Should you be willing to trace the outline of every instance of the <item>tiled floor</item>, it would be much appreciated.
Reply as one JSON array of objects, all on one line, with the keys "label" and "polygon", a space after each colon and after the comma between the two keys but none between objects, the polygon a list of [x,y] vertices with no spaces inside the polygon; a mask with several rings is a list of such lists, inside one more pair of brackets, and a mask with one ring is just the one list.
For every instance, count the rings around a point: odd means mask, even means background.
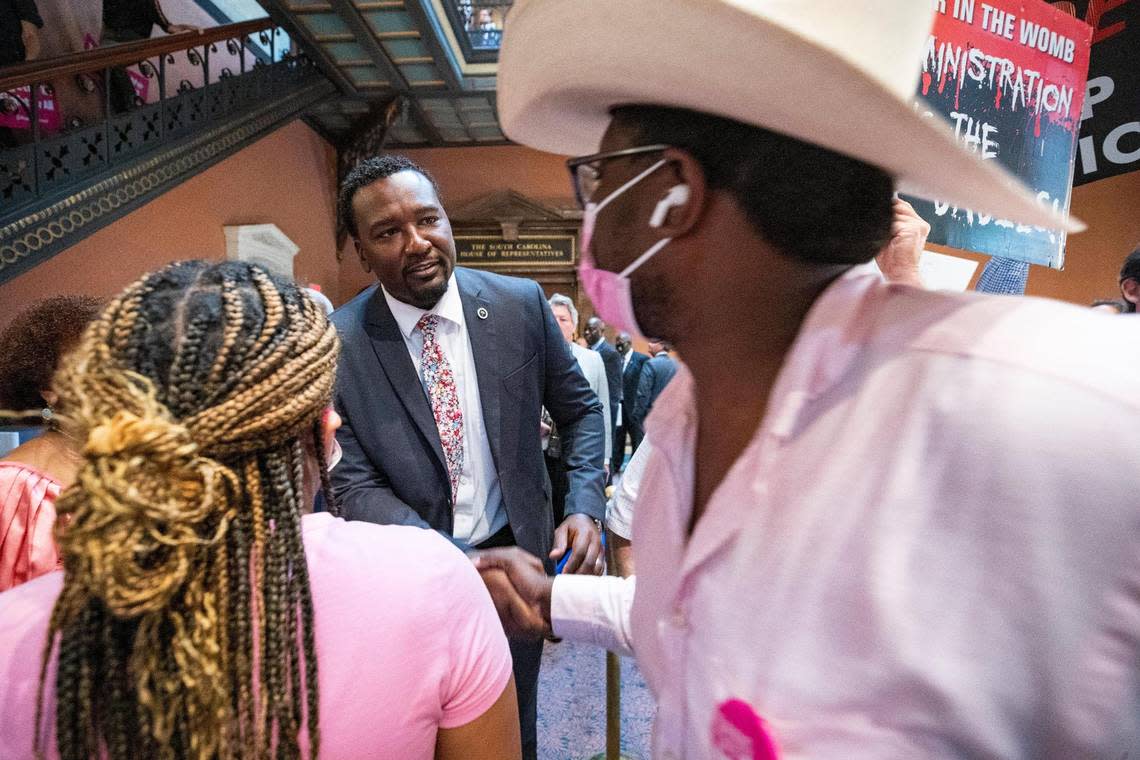
[{"label": "tiled floor", "polygon": [[[538,760],[585,760],[605,751],[605,651],[592,646],[563,642],[558,644],[547,644],[544,652],[539,689],[538,716]],[[622,754],[637,760],[648,760],[650,730],[655,708],[647,687],[632,659],[622,657]]]}]

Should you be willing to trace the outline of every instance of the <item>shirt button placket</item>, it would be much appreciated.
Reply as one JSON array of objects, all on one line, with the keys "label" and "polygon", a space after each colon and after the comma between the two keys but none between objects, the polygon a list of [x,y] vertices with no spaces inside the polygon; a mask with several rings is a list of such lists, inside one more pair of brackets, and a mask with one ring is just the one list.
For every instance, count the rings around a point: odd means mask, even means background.
[{"label": "shirt button placket", "polygon": [[678,590],[672,609],[658,620],[658,632],[662,647],[668,658],[673,672],[672,687],[667,694],[669,700],[662,699],[662,707],[667,706],[667,710],[659,710],[658,723],[664,727],[661,736],[663,745],[661,755],[665,758],[682,758],[686,731],[686,713],[687,665],[686,661],[687,641],[690,631],[690,621],[683,602],[684,588]]}]

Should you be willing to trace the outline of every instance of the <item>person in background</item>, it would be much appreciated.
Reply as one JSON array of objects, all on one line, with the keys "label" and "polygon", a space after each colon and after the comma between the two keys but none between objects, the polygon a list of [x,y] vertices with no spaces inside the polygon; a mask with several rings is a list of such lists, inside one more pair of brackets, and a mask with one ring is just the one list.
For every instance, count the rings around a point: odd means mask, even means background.
[{"label": "person in background", "polygon": [[155,26],[167,34],[198,31],[198,27],[186,24],[172,23],[165,14],[159,0],[103,0],[103,29],[102,44],[104,45],[150,39]]},{"label": "person in background", "polygon": [[632,349],[632,339],[628,332],[620,332],[615,346],[622,357],[622,377],[623,403],[621,407],[621,427],[618,434],[615,454],[615,458],[619,457],[623,463],[627,439],[632,453],[636,452],[642,440],[644,433],[634,416],[638,386],[642,369],[650,356]]},{"label": "person in background", "polygon": [[645,423],[657,399],[677,372],[677,362],[670,355],[670,344],[660,339],[649,339],[648,346],[651,358],[644,365],[639,380],[633,416],[639,431],[644,433]]},{"label": "person in background", "polygon": [[622,356],[605,338],[606,325],[599,317],[593,316],[588,319],[583,334],[588,348],[598,353],[602,358],[609,387],[609,397],[610,425],[613,432],[611,448],[610,469],[612,476],[620,467],[622,454],[619,450],[616,438],[623,398],[622,369]]},{"label": "person in background", "polygon": [[56,377],[66,431],[84,452],[76,481],[57,502],[61,518],[71,520],[59,537],[65,572],[50,573],[0,595],[0,758],[280,758],[518,759],[520,744],[508,646],[487,591],[468,560],[436,532],[340,520],[329,513],[305,514],[316,489],[328,490],[327,463],[339,418],[330,408],[338,350],[338,336],[321,309],[295,285],[245,261],[176,263],[132,283],[95,321]]},{"label": "person in background", "polygon": [[476,13],[467,36],[475,48],[498,48],[501,41],[501,25],[495,21],[491,8],[480,8]]},{"label": "person in background", "polygon": [[[44,23],[33,0],[0,0],[0,68],[38,59],[41,54],[41,43],[39,30],[43,28]],[[28,137],[20,135],[18,130],[5,126],[0,126],[0,150],[15,147]]]},{"label": "person in background", "polygon": [[472,0],[457,0],[455,6],[460,18],[461,24],[465,29],[470,29],[474,15]]},{"label": "person in background", "polygon": [[1119,286],[1124,306],[1124,313],[1133,314],[1137,312],[1138,305],[1140,305],[1140,246],[1127,256],[1121,270],[1119,281]]},{"label": "person in background", "polygon": [[569,297],[555,293],[549,300],[549,305],[561,332],[568,344],[580,370],[590,386],[601,402],[605,418],[605,460],[607,470],[612,457],[612,407],[608,381],[605,368],[600,354],[582,346],[574,339],[579,316],[576,306]]},{"label": "person in background", "polygon": [[[172,23],[164,13],[159,0],[103,0],[103,29],[101,44],[105,46],[148,39],[152,36],[155,26],[167,34],[198,31],[197,27],[185,24]],[[127,71],[121,67],[111,68],[110,97],[112,110],[116,113],[124,113],[136,105],[136,95],[133,84]]]},{"label": "person in background", "polygon": [[38,59],[40,55],[39,29],[43,28],[43,21],[38,11],[35,0],[0,0],[0,67]]},{"label": "person in background", "polygon": [[9,420],[30,420],[44,426],[45,432],[10,451],[0,463],[0,592],[58,568],[58,552],[53,534],[56,513],[55,503],[60,493],[74,481],[80,454],[73,440],[60,429],[57,417],[62,410],[52,380],[63,356],[77,344],[87,324],[98,315],[100,301],[84,296],[57,296],[40,301],[17,316],[0,336],[0,405]]}]

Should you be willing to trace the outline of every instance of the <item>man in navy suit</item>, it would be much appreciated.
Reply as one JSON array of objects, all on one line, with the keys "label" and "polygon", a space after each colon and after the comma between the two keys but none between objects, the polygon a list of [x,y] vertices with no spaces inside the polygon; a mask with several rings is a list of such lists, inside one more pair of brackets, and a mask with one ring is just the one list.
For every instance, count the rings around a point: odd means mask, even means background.
[{"label": "man in navy suit", "polygon": [[[337,435],[344,456],[331,475],[343,515],[347,518],[438,530],[473,557],[486,548],[515,545],[551,563],[569,553],[564,572],[601,572],[600,520],[604,517],[604,418],[601,404],[581,374],[537,283],[458,267],[450,224],[432,177],[404,156],[385,156],[364,161],[345,177],[338,209],[363,264],[380,281],[333,314],[342,342],[335,405],[344,422]],[[536,756],[535,717],[541,641],[512,641],[525,758]],[[550,485],[541,451],[539,420],[544,405],[561,432],[569,487],[562,523],[555,527],[550,504]],[[532,613],[501,573],[483,576],[508,633]]]},{"label": "man in navy suit", "polygon": [[614,441],[611,468],[611,474],[615,474],[620,468],[622,453],[618,446],[617,436],[620,423],[619,412],[623,398],[622,365],[622,355],[605,338],[605,323],[596,315],[587,320],[583,335],[590,349],[600,354],[606,373],[610,400],[611,426]]},{"label": "man in navy suit", "polygon": [[637,393],[642,369],[649,358],[646,354],[632,350],[632,336],[624,332],[619,334],[616,344],[616,349],[622,357],[623,363],[622,383],[623,387],[623,402],[621,410],[621,425],[615,450],[615,457],[620,463],[624,458],[625,444],[628,436],[631,444],[631,455],[640,445],[644,433],[634,415]]},{"label": "man in navy suit", "polygon": [[648,346],[652,356],[643,366],[639,380],[633,413],[638,429],[644,431],[644,424],[651,411],[655,401],[676,373],[676,363],[669,354],[670,345],[658,339],[649,339]]}]

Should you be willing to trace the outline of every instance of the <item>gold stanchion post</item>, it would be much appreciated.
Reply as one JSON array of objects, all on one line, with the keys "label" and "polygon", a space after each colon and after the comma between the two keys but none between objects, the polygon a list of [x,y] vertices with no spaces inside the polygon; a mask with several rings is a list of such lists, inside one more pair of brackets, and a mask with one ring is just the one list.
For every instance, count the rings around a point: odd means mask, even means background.
[{"label": "gold stanchion post", "polygon": [[[621,667],[620,656],[614,652],[606,651],[606,748],[604,753],[593,756],[590,760],[631,760],[627,756],[621,755]],[[607,563],[606,573],[611,575],[615,566],[611,543],[607,541],[606,547]],[[606,492],[607,499],[612,495],[612,485]]]}]

